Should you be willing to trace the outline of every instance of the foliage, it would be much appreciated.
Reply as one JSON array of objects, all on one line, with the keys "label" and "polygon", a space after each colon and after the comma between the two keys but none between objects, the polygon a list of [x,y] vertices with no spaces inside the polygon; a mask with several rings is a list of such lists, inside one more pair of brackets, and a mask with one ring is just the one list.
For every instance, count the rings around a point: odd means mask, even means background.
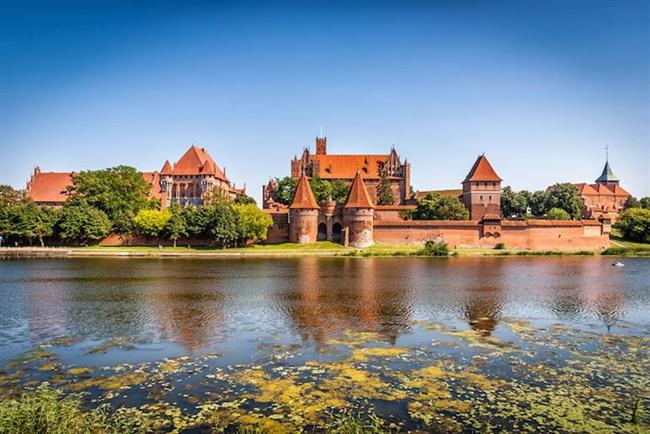
[{"label": "foliage", "polygon": [[106,214],[111,221],[113,230],[121,234],[129,233],[133,227],[133,217],[142,209],[150,207],[154,205],[148,196],[151,186],[145,181],[141,173],[132,167],[124,166],[117,167],[100,170],[81,172],[73,175],[72,184],[69,188],[70,192],[69,202],[75,204],[82,200]]},{"label": "foliage", "polygon": [[547,219],[552,220],[571,220],[571,216],[568,212],[563,209],[554,207],[549,210],[546,215]]},{"label": "foliage", "polygon": [[527,216],[528,212],[529,202],[531,194],[527,191],[523,191],[515,192],[510,186],[506,186],[503,190],[501,196],[501,213],[506,218],[517,217],[522,218]]},{"label": "foliage", "polygon": [[448,245],[444,241],[432,240],[427,240],[423,249],[419,253],[420,255],[429,256],[448,256],[449,252]]},{"label": "foliage", "polygon": [[317,203],[319,204],[326,200],[330,199],[334,200],[337,204],[343,204],[345,201],[350,187],[344,181],[332,181],[324,180],[318,176],[313,176],[310,181],[310,186],[314,194]]},{"label": "foliage", "polygon": [[528,201],[530,209],[531,214],[535,217],[543,217],[546,211],[547,192],[541,190],[540,191],[536,191],[530,196]]},{"label": "foliage", "polygon": [[633,196],[630,195],[627,199],[624,205],[624,209],[635,208],[641,208],[640,204],[638,199]]},{"label": "foliage", "polygon": [[163,232],[172,216],[171,211],[167,210],[145,209],[141,209],[133,219],[135,227],[139,234],[151,237],[159,237]]},{"label": "foliage", "polygon": [[27,434],[32,433],[55,434],[77,434],[94,433],[115,434],[127,432],[142,432],[146,431],[146,426],[137,426],[137,420],[117,415],[109,415],[107,407],[103,406],[88,411],[83,408],[81,397],[74,395],[64,397],[60,391],[52,390],[45,383],[36,390],[24,393],[19,400],[5,399],[0,399],[0,434]]},{"label": "foliage", "polygon": [[650,209],[632,208],[624,211],[618,218],[614,226],[623,233],[622,234],[625,239],[646,243],[650,243]]},{"label": "foliage", "polygon": [[297,180],[291,177],[284,177],[277,182],[277,198],[278,202],[286,205],[290,205],[294,197],[297,185]]},{"label": "foliage", "polygon": [[7,185],[0,185],[0,209],[20,204],[24,199],[24,192],[20,190],[14,190],[11,186]]},{"label": "foliage", "polygon": [[389,434],[391,431],[384,427],[384,423],[382,419],[372,412],[364,416],[360,414],[354,414],[351,410],[347,409],[337,413],[328,415],[328,421],[325,430],[328,434]]},{"label": "foliage", "polygon": [[175,248],[178,238],[188,235],[187,228],[187,223],[186,219],[185,214],[179,204],[174,203],[169,207],[170,217],[166,225],[165,231],[168,236],[173,242]]},{"label": "foliage", "polygon": [[582,198],[579,194],[577,189],[572,183],[557,183],[550,188],[544,204],[546,210],[550,210],[553,208],[559,208],[564,210],[569,214],[572,219],[578,219],[581,217],[584,204]]},{"label": "foliage", "polygon": [[107,215],[102,211],[92,207],[84,201],[77,201],[75,204],[68,203],[61,209],[57,225],[59,238],[66,240],[74,240],[82,242],[99,240],[105,237],[110,233],[111,227],[111,222]]},{"label": "foliage", "polygon": [[245,194],[240,194],[235,197],[234,202],[235,204],[239,204],[244,205],[249,204],[256,205],[256,202],[254,198]]},{"label": "foliage", "polygon": [[45,246],[44,239],[53,235],[58,213],[54,209],[48,208],[41,208],[31,201],[27,201],[5,207],[0,210],[0,235],[8,239],[22,240],[27,242],[31,245],[34,240],[38,240],[41,246]]},{"label": "foliage", "polygon": [[495,245],[494,249],[498,250],[502,250],[505,249],[505,243],[501,242],[500,242]]},{"label": "foliage", "polygon": [[465,220],[469,219],[469,212],[458,198],[440,195],[439,193],[430,193],[425,197],[418,200],[416,209],[413,212],[412,216],[414,220]]},{"label": "foliage", "polygon": [[268,229],[272,226],[273,222],[271,216],[263,212],[255,204],[237,204],[234,206],[237,216],[237,220],[239,232],[239,240],[245,243],[250,242],[262,241],[266,239]]},{"label": "foliage", "polygon": [[646,209],[650,209],[650,197],[644,197],[640,199],[639,200],[639,204],[641,208]]},{"label": "foliage", "polygon": [[377,201],[378,205],[393,205],[394,201],[393,193],[391,187],[390,179],[383,173],[377,188]]}]

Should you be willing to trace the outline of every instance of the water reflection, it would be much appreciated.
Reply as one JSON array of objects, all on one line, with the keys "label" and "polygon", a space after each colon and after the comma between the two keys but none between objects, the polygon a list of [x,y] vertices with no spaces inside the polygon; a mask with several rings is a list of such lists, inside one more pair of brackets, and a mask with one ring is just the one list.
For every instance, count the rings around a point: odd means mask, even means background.
[{"label": "water reflection", "polygon": [[387,258],[323,258],[224,260],[131,260],[97,259],[11,261],[0,262],[0,338],[1,356],[5,361],[16,355],[17,345],[69,335],[80,341],[109,340],[116,337],[129,337],[145,341],[173,343],[189,354],[212,350],[249,354],[254,351],[258,342],[279,339],[319,348],[330,339],[348,331],[377,333],[388,343],[412,331],[414,319],[464,324],[486,335],[493,334],[501,319],[506,317],[589,326],[599,320],[607,332],[624,320],[624,324],[637,323],[632,332],[650,326],[647,314],[650,303],[650,260],[638,258],[628,260],[624,271],[610,266],[607,258],[457,258],[441,259]]}]

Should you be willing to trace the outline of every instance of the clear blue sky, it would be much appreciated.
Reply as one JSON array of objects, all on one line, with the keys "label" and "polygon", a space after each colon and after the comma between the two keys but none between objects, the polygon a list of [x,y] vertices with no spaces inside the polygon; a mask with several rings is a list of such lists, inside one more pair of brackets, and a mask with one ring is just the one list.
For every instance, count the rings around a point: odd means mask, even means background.
[{"label": "clear blue sky", "polygon": [[0,182],[22,187],[37,163],[45,171],[81,170],[128,164],[142,170],[160,170],[165,159],[175,160],[193,143],[205,146],[238,186],[246,182],[249,193],[259,200],[261,187],[271,176],[288,176],[290,158],[312,142],[322,124],[332,153],[384,153],[395,143],[399,153],[411,161],[415,189],[456,188],[480,152],[485,152],[502,178],[516,189],[540,189],[557,181],[592,182],[604,167],[604,145],[609,144],[611,165],[625,187],[636,196],[650,195],[650,80],[649,3],[645,1],[537,1],[485,2],[463,1],[417,2],[413,1],[247,2],[206,1],[88,2],[9,3],[0,0]]}]

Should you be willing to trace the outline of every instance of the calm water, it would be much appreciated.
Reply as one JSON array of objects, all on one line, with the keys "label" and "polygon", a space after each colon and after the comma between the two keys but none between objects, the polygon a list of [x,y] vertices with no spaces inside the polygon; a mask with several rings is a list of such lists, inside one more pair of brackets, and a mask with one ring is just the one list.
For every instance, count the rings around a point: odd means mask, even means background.
[{"label": "calm water", "polygon": [[[207,370],[264,369],[303,367],[311,362],[334,363],[349,360],[350,352],[361,347],[399,348],[411,351],[400,363],[359,359],[364,363],[355,367],[370,372],[379,365],[394,369],[396,377],[429,361],[445,360],[451,363],[473,363],[496,339],[543,358],[540,348],[556,345],[553,364],[568,358],[559,354],[564,344],[586,351],[597,351],[604,335],[638,338],[643,352],[650,330],[650,259],[626,258],[624,269],[611,266],[612,259],[597,257],[553,257],[545,258],[322,258],[256,259],[65,259],[0,261],[0,365],[7,365],[3,374],[10,375],[16,361],[40,346],[48,351],[52,369],[25,368],[5,383],[5,394],[18,384],[42,381],[54,372],[64,379],[66,370],[76,367],[99,369],[120,365],[140,367],[150,373],[166,360],[201,361],[203,371],[193,388],[206,395],[232,391],[232,397],[251,391],[247,382],[239,392],[224,383],[209,383]],[[401,399],[380,396],[366,404],[409,428],[424,426],[422,420],[415,417],[408,397]],[[93,397],[118,405],[139,405],[153,400],[150,390],[140,384],[116,397],[94,384]],[[571,330],[554,335],[550,341],[527,341],[517,334],[513,322],[537,330]],[[189,413],[196,412],[196,399],[179,402],[186,391],[180,386],[155,396],[156,400],[173,402]],[[513,379],[518,374],[495,363],[483,373]],[[454,345],[435,345],[444,338],[440,332],[460,333]],[[505,357],[501,346],[486,350]]]}]

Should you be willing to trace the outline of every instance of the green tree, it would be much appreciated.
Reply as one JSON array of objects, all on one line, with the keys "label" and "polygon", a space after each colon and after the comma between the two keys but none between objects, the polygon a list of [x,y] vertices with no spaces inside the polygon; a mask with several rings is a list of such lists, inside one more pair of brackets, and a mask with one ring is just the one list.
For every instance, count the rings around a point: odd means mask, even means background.
[{"label": "green tree", "polygon": [[154,207],[155,203],[148,196],[151,187],[144,179],[141,173],[132,167],[124,166],[119,166],[107,169],[81,172],[72,176],[72,184],[69,188],[70,192],[69,202],[74,204],[82,200],[89,205],[102,211],[108,216],[112,223],[112,228],[115,232],[123,234],[129,233],[133,227],[133,217],[142,209]]},{"label": "green tree", "polygon": [[256,205],[256,203],[255,199],[245,194],[240,194],[235,197],[234,202],[236,204],[251,204]]},{"label": "green tree", "polygon": [[633,196],[630,195],[627,199],[624,205],[624,209],[635,208],[641,208],[641,205],[638,199]]},{"label": "green tree", "polygon": [[173,242],[173,246],[176,247],[177,241],[180,237],[188,235],[187,227],[187,223],[184,211],[177,203],[173,203],[169,208],[171,215],[170,219],[168,221],[165,231],[168,236]]},{"label": "green tree", "polygon": [[266,240],[267,232],[273,223],[271,216],[259,209],[256,205],[250,204],[236,204],[234,208],[237,214],[237,220],[239,235],[239,240],[245,243],[261,241]]},{"label": "green tree", "polygon": [[331,197],[336,203],[340,205],[344,204],[347,198],[350,188],[350,186],[344,181],[336,180],[331,182]]},{"label": "green tree", "polygon": [[82,200],[74,204],[67,204],[61,209],[58,224],[58,234],[61,239],[84,243],[90,241],[96,241],[105,237],[110,233],[111,227],[111,222],[107,215],[102,211],[92,207]]},{"label": "green tree", "polygon": [[631,209],[625,210],[618,218],[615,224],[615,227],[620,230],[624,238],[629,240],[647,243],[650,243],[650,209],[632,208]]},{"label": "green tree", "polygon": [[391,187],[390,179],[384,174],[382,174],[380,181],[377,187],[377,203],[380,205],[393,205],[394,201],[393,193]]},{"label": "green tree", "polygon": [[550,220],[571,220],[571,216],[568,212],[563,209],[559,208],[552,208],[546,213],[546,218]]},{"label": "green tree", "polygon": [[639,204],[641,208],[646,209],[650,209],[650,197],[644,197],[640,199],[639,200]]},{"label": "green tree", "polygon": [[291,177],[284,177],[277,182],[277,196],[278,202],[286,205],[290,205],[294,197],[297,185],[297,180]]},{"label": "green tree", "polygon": [[528,212],[530,193],[526,191],[515,192],[510,186],[506,186],[502,191],[501,200],[501,213],[504,218],[519,217],[521,218],[526,216]]},{"label": "green tree", "polygon": [[545,207],[548,211],[553,208],[559,208],[565,210],[570,215],[572,219],[579,219],[582,215],[583,207],[584,203],[582,198],[579,194],[577,189],[572,183],[557,183],[550,188],[545,203]]},{"label": "green tree", "polygon": [[530,196],[528,201],[531,213],[535,217],[543,217],[547,209],[546,206],[547,198],[548,194],[544,191],[536,191]]},{"label": "green tree", "polygon": [[141,209],[133,219],[135,227],[139,234],[151,237],[157,237],[161,236],[172,216],[172,212],[169,210]]},{"label": "green tree", "polygon": [[16,190],[8,185],[0,185],[0,209],[11,206],[18,205],[24,200],[24,192],[21,190]]},{"label": "green tree", "polygon": [[438,193],[429,193],[423,198],[418,200],[416,208],[413,212],[412,217],[415,220],[465,220],[469,219],[469,212],[458,198],[450,196],[444,196]]},{"label": "green tree", "polygon": [[11,217],[13,227],[12,234],[17,238],[28,241],[31,246],[33,240],[38,240],[41,246],[44,247],[44,239],[52,236],[57,217],[57,212],[50,208],[41,208],[33,202],[30,201],[10,208],[13,214]]},{"label": "green tree", "polygon": [[211,218],[211,211],[210,207],[204,206],[184,208],[184,213],[186,221],[186,229],[189,236],[198,237],[207,237]]}]

